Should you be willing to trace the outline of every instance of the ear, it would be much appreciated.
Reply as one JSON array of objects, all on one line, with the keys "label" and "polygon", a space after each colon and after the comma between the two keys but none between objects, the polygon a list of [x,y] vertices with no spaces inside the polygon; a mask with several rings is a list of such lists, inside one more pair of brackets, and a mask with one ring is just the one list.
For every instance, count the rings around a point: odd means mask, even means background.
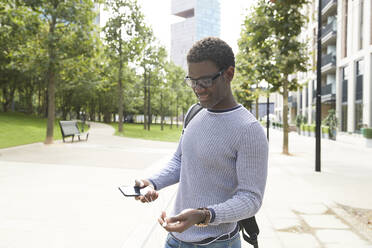
[{"label": "ear", "polygon": [[235,68],[233,66],[229,66],[225,71],[225,74],[224,75],[226,80],[230,83],[232,80],[234,76]]}]

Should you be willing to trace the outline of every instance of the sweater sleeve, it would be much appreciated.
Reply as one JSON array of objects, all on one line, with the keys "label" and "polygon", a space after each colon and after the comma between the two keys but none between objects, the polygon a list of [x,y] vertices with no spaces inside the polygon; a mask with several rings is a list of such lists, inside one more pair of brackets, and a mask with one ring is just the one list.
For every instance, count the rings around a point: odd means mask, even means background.
[{"label": "sweater sleeve", "polygon": [[182,150],[181,149],[182,139],[182,135],[177,149],[170,161],[157,173],[148,179],[148,180],[152,182],[156,190],[159,190],[165,187],[175,184],[179,182],[181,165]]},{"label": "sweater sleeve", "polygon": [[218,225],[222,223],[229,223],[234,222],[254,216],[258,211],[262,204],[263,197],[267,178],[268,154],[268,143],[262,126],[257,121],[248,125],[248,126],[242,134],[237,144],[237,152],[236,169],[238,185],[235,193],[232,197],[226,201],[209,207],[213,213],[213,219],[211,225]]}]

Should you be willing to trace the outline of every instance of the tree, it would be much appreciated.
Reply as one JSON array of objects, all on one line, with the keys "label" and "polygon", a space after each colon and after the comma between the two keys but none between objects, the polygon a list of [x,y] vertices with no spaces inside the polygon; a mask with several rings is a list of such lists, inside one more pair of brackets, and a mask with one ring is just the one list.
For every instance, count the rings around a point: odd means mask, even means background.
[{"label": "tree", "polygon": [[31,64],[30,62],[26,68],[21,62],[29,50],[26,44],[34,40],[37,33],[40,27],[40,22],[37,15],[29,8],[18,1],[14,0],[0,1],[0,86],[2,94],[2,99],[0,99],[3,105],[3,110],[4,112],[8,111],[10,105],[14,100],[15,90],[24,88],[19,85],[24,81],[25,72]]},{"label": "tree", "polygon": [[97,34],[94,30],[93,21],[95,14],[93,10],[94,6],[93,0],[67,0],[63,1],[55,0],[25,0],[24,2],[33,9],[33,11],[39,15],[42,21],[48,24],[48,30],[42,40],[48,55],[46,79],[48,87],[48,111],[47,132],[45,144],[49,144],[53,142],[53,134],[55,114],[55,95],[56,83],[61,69],[60,66],[64,60],[79,56],[83,54],[89,56],[90,52],[94,51],[94,39]]},{"label": "tree", "polygon": [[306,17],[301,12],[308,0],[301,0],[295,1],[289,0],[273,1],[259,0],[258,4],[251,13],[245,18],[241,39],[239,45],[240,49],[245,55],[245,61],[239,62],[247,67],[254,70],[259,80],[266,80],[271,86],[271,91],[279,92],[283,97],[283,154],[289,154],[288,147],[288,92],[296,89],[300,86],[296,78],[289,78],[290,75],[300,71],[306,71],[308,58],[306,44],[299,41],[298,38],[306,21]]},{"label": "tree", "polygon": [[117,78],[118,82],[118,92],[119,100],[118,104],[119,124],[118,128],[119,132],[123,132],[123,86],[122,82],[123,72],[123,66],[127,66],[129,62],[134,62],[134,60],[140,53],[144,46],[142,41],[149,33],[148,28],[144,23],[144,17],[136,0],[109,0],[105,3],[112,15],[107,22],[104,28],[105,38],[112,55],[112,60],[116,61],[118,65],[118,74]]}]

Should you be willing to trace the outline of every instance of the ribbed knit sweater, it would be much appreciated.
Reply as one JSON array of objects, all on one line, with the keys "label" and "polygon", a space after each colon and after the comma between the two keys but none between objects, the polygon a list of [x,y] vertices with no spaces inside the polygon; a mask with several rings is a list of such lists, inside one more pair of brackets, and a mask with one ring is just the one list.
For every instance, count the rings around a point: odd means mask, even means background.
[{"label": "ribbed knit sweater", "polygon": [[263,128],[251,113],[240,104],[239,107],[228,111],[219,112],[203,109],[191,120],[180,139],[177,150],[166,166],[158,173],[149,179],[155,186],[157,190],[179,182],[179,185],[172,216],[179,214],[183,209],[205,207],[212,209],[213,218],[208,227],[191,227],[182,233],[172,233],[177,239],[187,242],[196,242],[212,237],[216,237],[230,232],[234,230],[239,220],[255,216],[262,203],[267,175],[268,151],[268,145]]}]

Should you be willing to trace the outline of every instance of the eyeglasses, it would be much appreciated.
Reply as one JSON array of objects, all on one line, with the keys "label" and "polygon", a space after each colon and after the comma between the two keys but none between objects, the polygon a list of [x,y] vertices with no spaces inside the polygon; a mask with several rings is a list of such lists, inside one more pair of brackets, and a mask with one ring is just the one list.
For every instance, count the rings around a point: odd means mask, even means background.
[{"label": "eyeglasses", "polygon": [[222,70],[215,74],[215,75],[208,77],[202,77],[198,79],[192,79],[191,77],[187,76],[185,77],[184,82],[189,86],[193,88],[194,88],[197,86],[199,86],[203,88],[207,88],[211,87],[216,79],[223,74],[224,70],[223,68]]}]

